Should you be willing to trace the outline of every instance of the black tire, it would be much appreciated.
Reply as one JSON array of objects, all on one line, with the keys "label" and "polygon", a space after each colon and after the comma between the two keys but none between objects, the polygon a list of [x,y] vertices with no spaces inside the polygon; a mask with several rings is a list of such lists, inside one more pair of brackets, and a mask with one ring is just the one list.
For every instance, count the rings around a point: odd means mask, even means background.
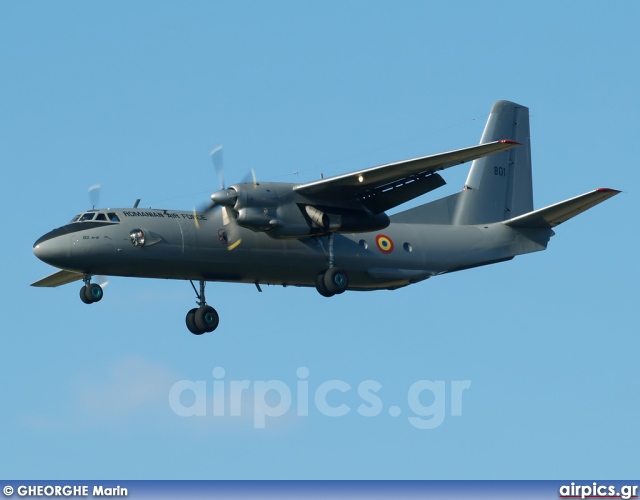
[{"label": "black tire", "polygon": [[86,286],[82,286],[84,287],[81,287],[79,295],[82,302],[86,304],[90,304],[94,302],[86,295]]},{"label": "black tire", "polygon": [[315,285],[318,292],[318,293],[324,297],[331,297],[335,294],[330,292],[329,291],[325,285],[324,280],[325,272],[321,272],[317,274],[315,281]]},{"label": "black tire", "polygon": [[219,316],[217,312],[213,307],[209,306],[204,306],[197,309],[195,313],[195,321],[196,327],[204,332],[210,332],[214,331],[217,327],[219,323]]},{"label": "black tire", "polygon": [[101,286],[97,284],[93,283],[86,286],[85,291],[85,296],[91,303],[98,302],[103,298],[103,290]]},{"label": "black tire", "polygon": [[198,328],[195,322],[195,315],[198,308],[193,308],[187,313],[186,318],[186,325],[190,332],[196,335],[201,335],[206,332]]},{"label": "black tire", "polygon": [[347,275],[345,271],[339,268],[334,267],[327,270],[324,276],[324,284],[329,293],[336,294],[341,294],[347,289],[348,285],[348,279]]}]

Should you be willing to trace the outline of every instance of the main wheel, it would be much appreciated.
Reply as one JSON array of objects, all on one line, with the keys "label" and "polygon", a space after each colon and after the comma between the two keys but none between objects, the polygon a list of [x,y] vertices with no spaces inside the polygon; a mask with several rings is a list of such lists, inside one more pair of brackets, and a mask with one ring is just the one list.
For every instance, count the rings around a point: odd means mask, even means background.
[{"label": "main wheel", "polygon": [[345,271],[339,268],[334,267],[329,269],[328,269],[324,275],[324,284],[329,293],[335,294],[339,294],[344,292],[348,285],[348,280],[347,275]]},{"label": "main wheel", "polygon": [[325,297],[331,297],[335,294],[330,292],[329,291],[324,282],[325,272],[321,272],[317,274],[315,281],[315,285],[318,292],[321,295]]},{"label": "main wheel", "polygon": [[196,327],[204,332],[210,332],[214,331],[217,327],[219,323],[219,316],[217,312],[213,307],[209,306],[202,306],[196,310],[195,315],[195,323]]},{"label": "main wheel", "polygon": [[81,287],[79,294],[81,301],[86,304],[90,304],[94,302],[86,295],[86,291],[87,287],[86,286],[82,286],[84,287]]},{"label": "main wheel", "polygon": [[97,284],[93,283],[86,286],[85,293],[86,298],[92,302],[96,302],[100,301],[103,297],[103,290],[101,286]]},{"label": "main wheel", "polygon": [[194,308],[187,313],[186,318],[186,325],[190,332],[196,335],[200,335],[206,332],[198,328],[195,322],[195,315],[198,309]]}]

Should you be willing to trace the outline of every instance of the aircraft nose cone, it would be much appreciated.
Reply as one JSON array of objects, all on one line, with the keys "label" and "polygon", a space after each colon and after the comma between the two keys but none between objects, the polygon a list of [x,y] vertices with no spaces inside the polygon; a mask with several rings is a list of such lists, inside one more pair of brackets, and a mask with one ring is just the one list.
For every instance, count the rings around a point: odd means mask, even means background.
[{"label": "aircraft nose cone", "polygon": [[45,240],[44,236],[34,243],[33,250],[35,256],[44,262],[49,264],[54,265],[67,255],[66,249],[60,237],[49,238]]},{"label": "aircraft nose cone", "polygon": [[52,256],[53,245],[50,244],[46,241],[41,241],[35,243],[33,247],[33,251],[36,257],[45,262],[51,258]]}]

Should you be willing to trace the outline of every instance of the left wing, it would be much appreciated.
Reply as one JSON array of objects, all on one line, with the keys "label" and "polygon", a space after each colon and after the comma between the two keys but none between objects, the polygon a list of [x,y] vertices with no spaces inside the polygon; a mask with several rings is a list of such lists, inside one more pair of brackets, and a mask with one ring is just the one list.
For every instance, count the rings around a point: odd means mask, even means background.
[{"label": "left wing", "polygon": [[70,283],[82,279],[84,276],[84,274],[71,271],[62,270],[55,273],[35,282],[31,284],[31,286],[38,287],[55,287]]},{"label": "left wing", "polygon": [[396,162],[295,186],[293,190],[303,195],[320,199],[327,202],[337,202],[356,199],[374,213],[380,213],[425,193],[444,185],[445,181],[435,172],[482,157],[501,152],[519,146],[518,142],[510,140],[500,140],[492,142],[448,152]]}]

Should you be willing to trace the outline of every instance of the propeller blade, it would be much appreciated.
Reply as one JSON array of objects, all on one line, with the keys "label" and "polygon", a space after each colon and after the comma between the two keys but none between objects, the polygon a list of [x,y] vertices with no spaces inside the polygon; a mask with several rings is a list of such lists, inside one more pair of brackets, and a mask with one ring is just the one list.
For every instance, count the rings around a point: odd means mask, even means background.
[{"label": "propeller blade", "polygon": [[230,221],[230,220],[228,212],[229,208],[227,207],[223,207],[222,210],[222,217],[223,225],[225,226],[229,225]]},{"label": "propeller blade", "polygon": [[[227,232],[228,243],[227,250],[231,251],[238,247],[241,243],[242,239],[239,234],[240,228],[235,218],[227,216],[228,220],[228,224],[225,225]],[[225,213],[227,209],[223,209],[223,214]]]},{"label": "propeller blade", "polygon": [[220,187],[221,190],[225,189],[224,176],[223,158],[222,151],[222,146],[220,145],[212,150],[210,154],[214,165],[214,168],[218,176]]},{"label": "propeller blade", "polygon": [[200,226],[199,221],[197,217],[197,212],[195,207],[194,206],[193,213],[193,218],[196,229],[200,229]]},{"label": "propeller blade", "polygon": [[88,188],[89,197],[91,206],[93,210],[94,209],[98,206],[99,206],[100,198],[100,191],[101,185],[99,184],[94,184]]},{"label": "propeller blade", "polygon": [[96,283],[100,285],[103,289],[104,288],[109,284],[108,277],[103,275],[96,275],[95,278]]},{"label": "propeller blade", "polygon": [[241,182],[244,183],[249,183],[253,184],[254,189],[258,184],[256,174],[254,169],[253,168],[247,173],[246,173]]},{"label": "propeller blade", "polygon": [[231,244],[226,248],[230,251],[231,251],[238,247],[242,242],[242,239],[240,238],[233,243]]},{"label": "propeller blade", "polygon": [[227,236],[227,242],[228,244],[227,249],[230,251],[238,247],[242,241],[240,234],[240,228],[232,208],[224,206],[222,208],[222,220]]}]

